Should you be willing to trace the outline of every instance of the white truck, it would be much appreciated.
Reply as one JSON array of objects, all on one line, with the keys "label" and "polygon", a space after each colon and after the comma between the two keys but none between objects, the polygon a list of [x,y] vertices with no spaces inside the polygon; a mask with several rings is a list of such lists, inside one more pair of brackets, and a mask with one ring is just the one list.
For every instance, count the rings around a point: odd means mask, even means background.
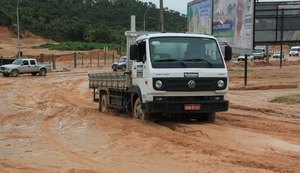
[{"label": "white truck", "polygon": [[[215,112],[228,110],[228,102],[224,97],[228,89],[228,73],[225,62],[217,42],[215,38],[210,36],[197,34],[162,33],[143,35],[137,38],[136,42],[130,46],[130,60],[127,64],[127,68],[126,72],[112,73],[99,73],[89,74],[89,88],[93,90],[94,101],[99,101],[99,110],[103,112],[110,108],[114,108],[132,111],[133,117],[143,119],[149,119],[153,116],[160,116],[167,115],[200,118],[205,115],[208,121],[213,122],[215,119]],[[231,50],[228,46],[225,52],[225,60],[231,59]],[[127,33],[128,37],[132,38],[140,34]],[[193,43],[198,48],[189,48]],[[199,52],[193,53],[198,49]],[[200,50],[202,46],[204,50]]]},{"label": "white truck", "polygon": [[212,122],[215,120],[215,112],[224,111],[228,111],[228,101],[224,98],[228,88],[228,73],[225,60],[231,60],[231,47],[227,46],[225,52],[225,59],[222,55],[219,44],[215,38],[207,35],[186,33],[158,33],[150,34],[139,32],[129,31],[125,33],[127,37],[127,56],[131,58],[127,62],[127,67],[125,72],[98,73],[88,74],[89,78],[89,88],[93,90],[93,100],[99,103],[99,111],[103,112],[110,108],[115,108],[130,111],[134,118],[149,120],[153,117],[166,116],[177,116],[187,118],[201,118],[205,117],[207,121]]},{"label": "white truck", "polygon": [[3,76],[8,77],[8,76],[17,77],[19,74],[30,73],[33,75],[37,75],[38,74],[42,76],[44,76],[48,73],[47,72],[51,70],[51,65],[49,64],[41,64],[37,63],[35,59],[25,58],[21,58],[23,59],[17,59],[12,62],[12,64],[8,64],[0,66],[0,73],[4,74],[3,75]]}]

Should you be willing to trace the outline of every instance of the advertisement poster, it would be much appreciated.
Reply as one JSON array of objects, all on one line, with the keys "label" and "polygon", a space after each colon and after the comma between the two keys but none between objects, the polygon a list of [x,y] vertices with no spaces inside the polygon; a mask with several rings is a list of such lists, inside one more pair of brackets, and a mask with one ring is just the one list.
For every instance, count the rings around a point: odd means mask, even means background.
[{"label": "advertisement poster", "polygon": [[253,35],[253,14],[254,0],[226,0],[228,1],[220,0],[214,0],[213,10],[213,35],[222,41],[229,43],[233,47],[244,49],[252,49]]},{"label": "advertisement poster", "polygon": [[188,19],[188,32],[203,33],[208,34],[212,34],[212,0],[198,0],[196,1],[190,2],[188,5],[188,11],[187,15]]}]

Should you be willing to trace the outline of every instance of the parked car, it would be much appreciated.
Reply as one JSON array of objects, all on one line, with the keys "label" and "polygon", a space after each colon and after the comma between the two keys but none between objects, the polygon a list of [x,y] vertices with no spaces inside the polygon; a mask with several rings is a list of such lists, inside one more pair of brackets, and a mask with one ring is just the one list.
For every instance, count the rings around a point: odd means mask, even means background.
[{"label": "parked car", "polygon": [[112,64],[112,68],[115,72],[116,71],[119,69],[123,71],[127,70],[126,69],[126,63],[128,58],[126,57],[128,56],[123,56],[121,57],[120,58],[120,59]]},{"label": "parked car", "polygon": [[51,65],[49,64],[45,64],[37,63],[35,59],[23,58],[21,59],[17,59],[12,62],[12,64],[8,64],[0,66],[0,73],[4,74],[3,75],[3,76],[8,77],[8,76],[17,77],[19,74],[30,73],[33,75],[37,75],[38,73],[40,76],[44,76],[48,73],[47,72],[51,70]]},{"label": "parked car", "polygon": [[252,54],[254,58],[254,60],[257,59],[262,60],[266,57],[266,53],[264,48],[255,48],[252,52]]},{"label": "parked car", "polygon": [[[273,54],[273,58],[280,58],[281,54],[280,56],[280,51],[275,51]],[[284,52],[282,52],[282,58],[284,58]]]},{"label": "parked car", "polygon": [[[245,56],[244,55],[240,55],[237,59],[239,61],[244,61],[245,60]],[[253,61],[254,60],[254,56],[253,55],[249,55],[247,58],[247,60],[249,60]]]},{"label": "parked car", "polygon": [[289,52],[289,56],[299,56],[300,48],[300,46],[295,46],[291,47],[291,48]]}]

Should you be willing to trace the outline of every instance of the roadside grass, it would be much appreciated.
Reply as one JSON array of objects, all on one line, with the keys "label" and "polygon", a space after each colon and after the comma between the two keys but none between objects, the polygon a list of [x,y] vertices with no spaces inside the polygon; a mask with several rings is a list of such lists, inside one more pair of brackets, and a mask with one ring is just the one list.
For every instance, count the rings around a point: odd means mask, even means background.
[{"label": "roadside grass", "polygon": [[[89,42],[63,42],[65,43],[53,44],[45,44],[38,46],[34,46],[33,48],[37,49],[41,48],[45,48],[51,50],[60,50],[62,51],[69,50],[73,51],[78,50],[82,50],[82,51],[86,50],[103,49],[105,48],[103,47],[108,47],[109,50],[116,49],[120,47],[120,45],[114,44],[97,43]],[[125,48],[122,48],[122,52],[124,49]]]},{"label": "roadside grass", "polygon": [[270,101],[272,102],[283,103],[292,104],[296,104],[300,103],[300,94],[291,94],[293,95],[283,96],[277,97],[274,99]]}]

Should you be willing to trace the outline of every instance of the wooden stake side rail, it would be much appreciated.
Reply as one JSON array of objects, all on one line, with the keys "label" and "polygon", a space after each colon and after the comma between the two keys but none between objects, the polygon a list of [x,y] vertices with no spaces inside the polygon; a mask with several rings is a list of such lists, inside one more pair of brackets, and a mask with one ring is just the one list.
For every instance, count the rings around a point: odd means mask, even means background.
[{"label": "wooden stake side rail", "polygon": [[88,74],[89,80],[89,88],[92,89],[98,89],[102,88],[118,90],[125,90],[127,87],[126,79],[126,75],[123,73],[95,73],[93,74]]}]

